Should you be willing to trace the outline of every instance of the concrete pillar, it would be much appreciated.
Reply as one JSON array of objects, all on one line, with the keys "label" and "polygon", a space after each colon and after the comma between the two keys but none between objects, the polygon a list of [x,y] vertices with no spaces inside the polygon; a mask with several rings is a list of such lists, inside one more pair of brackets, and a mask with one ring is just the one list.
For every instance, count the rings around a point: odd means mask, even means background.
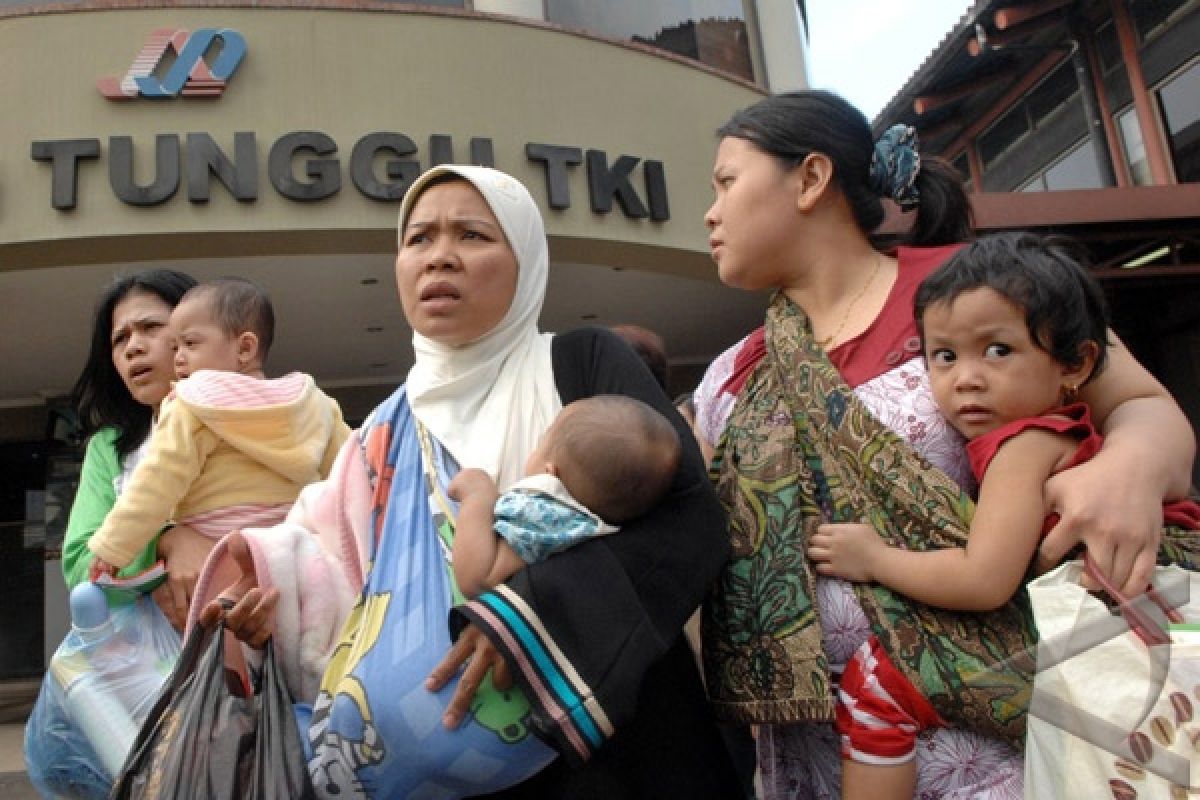
[{"label": "concrete pillar", "polygon": [[807,66],[808,50],[806,26],[797,3],[792,0],[753,0],[761,46],[766,86],[773,94],[807,88],[810,84]]}]

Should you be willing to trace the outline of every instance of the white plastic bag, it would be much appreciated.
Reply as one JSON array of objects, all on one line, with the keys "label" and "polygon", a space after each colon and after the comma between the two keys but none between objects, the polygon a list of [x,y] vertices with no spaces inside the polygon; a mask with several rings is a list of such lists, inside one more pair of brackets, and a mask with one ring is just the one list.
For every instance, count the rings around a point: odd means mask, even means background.
[{"label": "white plastic bag", "polygon": [[[1118,800],[1175,800],[1200,791],[1200,646],[1195,634],[1176,628],[1167,643],[1149,645],[1130,628],[1121,612],[1081,586],[1082,562],[1069,562],[1029,583],[1028,590],[1039,632],[1038,667],[1030,709],[1026,747],[1025,796],[1031,800],[1054,800],[1058,798],[1114,798]],[[1164,604],[1181,612],[1185,622],[1200,622],[1200,574],[1173,567],[1158,567],[1153,581]],[[1143,598],[1133,605],[1161,632],[1172,630],[1153,602]]]}]

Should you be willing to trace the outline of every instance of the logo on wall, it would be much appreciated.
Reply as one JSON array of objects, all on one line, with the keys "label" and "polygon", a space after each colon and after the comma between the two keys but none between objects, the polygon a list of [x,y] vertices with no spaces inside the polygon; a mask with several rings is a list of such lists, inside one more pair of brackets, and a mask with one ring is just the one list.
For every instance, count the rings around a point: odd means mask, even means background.
[{"label": "logo on wall", "polygon": [[97,87],[106,98],[116,101],[130,100],[140,97],[159,99],[177,97],[219,97],[246,53],[245,40],[239,32],[231,29],[205,28],[190,32],[180,29],[163,28],[153,31],[123,79],[107,77],[97,80]]}]

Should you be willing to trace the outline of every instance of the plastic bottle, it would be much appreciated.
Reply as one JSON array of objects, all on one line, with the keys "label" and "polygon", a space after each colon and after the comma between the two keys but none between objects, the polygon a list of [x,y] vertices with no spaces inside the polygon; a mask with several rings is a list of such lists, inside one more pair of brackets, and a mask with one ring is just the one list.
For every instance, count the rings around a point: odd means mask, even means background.
[{"label": "plastic bottle", "polygon": [[51,660],[50,671],[64,691],[64,704],[71,718],[86,737],[109,775],[114,777],[123,765],[138,731],[138,725],[117,691],[124,673],[128,673],[137,656],[124,638],[115,632],[103,590],[91,583],[82,583],[72,590],[70,601],[72,624],[71,636],[76,637],[75,647],[66,648]]}]

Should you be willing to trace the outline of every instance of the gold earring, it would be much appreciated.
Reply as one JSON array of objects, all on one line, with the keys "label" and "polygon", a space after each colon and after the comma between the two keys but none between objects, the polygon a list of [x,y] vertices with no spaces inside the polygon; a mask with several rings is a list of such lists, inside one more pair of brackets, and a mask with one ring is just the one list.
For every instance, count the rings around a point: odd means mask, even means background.
[{"label": "gold earring", "polygon": [[1063,388],[1063,404],[1069,404],[1073,403],[1077,400],[1078,388],[1075,384],[1066,384]]}]

